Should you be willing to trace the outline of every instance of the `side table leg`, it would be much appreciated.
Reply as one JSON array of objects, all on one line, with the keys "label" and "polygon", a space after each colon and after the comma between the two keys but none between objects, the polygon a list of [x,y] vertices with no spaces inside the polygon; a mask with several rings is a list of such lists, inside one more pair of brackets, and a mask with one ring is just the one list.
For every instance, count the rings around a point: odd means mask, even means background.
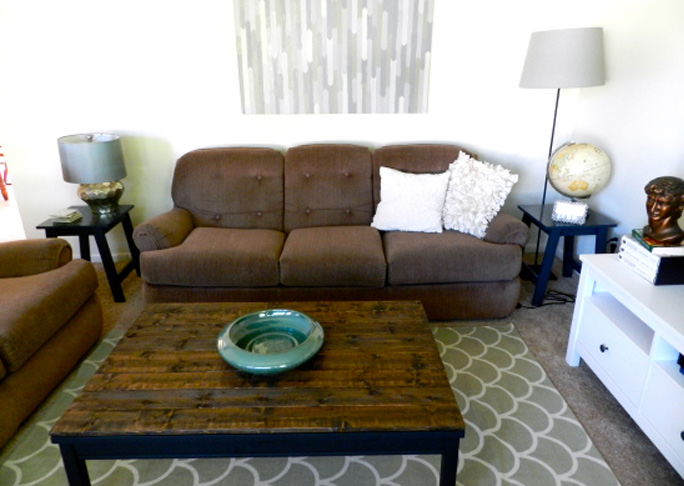
[{"label": "side table leg", "polygon": [[71,446],[64,444],[59,445],[65,470],[69,486],[91,486],[91,484],[85,460],[79,459]]},{"label": "side table leg", "polygon": [[78,235],[79,243],[80,255],[83,260],[91,261],[90,248],[89,239],[88,235],[82,234]]},{"label": "side table leg", "polygon": [[546,288],[551,274],[553,263],[559,240],[560,235],[558,231],[552,231],[548,236],[547,242],[535,289],[531,303],[534,306],[540,306],[543,302],[544,296],[546,292]]},{"label": "side table leg", "polygon": [[565,236],[564,240],[563,259],[563,272],[562,270],[563,277],[572,277],[572,271],[575,265],[574,249],[575,237],[570,235],[571,236]]},{"label": "side table leg", "polygon": [[597,231],[595,241],[595,253],[607,253],[607,244],[608,228],[598,228]]},{"label": "side table leg", "polygon": [[94,232],[94,234],[108,281],[115,302],[125,302],[125,297],[120,283],[119,278],[105,234],[101,231]]},{"label": "side table leg", "polygon": [[139,251],[133,239],[133,226],[131,220],[130,215],[127,213],[122,221],[122,225],[124,232],[135,268],[137,276],[140,276]]}]

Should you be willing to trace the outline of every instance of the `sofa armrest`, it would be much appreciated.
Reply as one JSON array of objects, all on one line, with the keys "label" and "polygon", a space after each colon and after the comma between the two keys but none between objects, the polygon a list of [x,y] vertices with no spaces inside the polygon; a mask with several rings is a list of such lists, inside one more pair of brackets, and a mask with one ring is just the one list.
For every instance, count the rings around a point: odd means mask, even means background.
[{"label": "sofa armrest", "polygon": [[0,278],[11,277],[18,277],[38,274],[59,268],[72,260],[73,256],[72,248],[66,240],[59,238],[49,238],[45,239],[38,239],[20,240],[0,243]]},{"label": "sofa armrest", "polygon": [[492,219],[485,235],[484,240],[489,242],[503,244],[513,244],[525,247],[529,237],[529,227],[520,220],[509,214],[500,212]]},{"label": "sofa armrest", "polygon": [[133,236],[137,248],[142,252],[170,248],[181,244],[194,227],[191,215],[187,210],[180,208],[175,208],[167,212],[151,218],[136,226]]}]

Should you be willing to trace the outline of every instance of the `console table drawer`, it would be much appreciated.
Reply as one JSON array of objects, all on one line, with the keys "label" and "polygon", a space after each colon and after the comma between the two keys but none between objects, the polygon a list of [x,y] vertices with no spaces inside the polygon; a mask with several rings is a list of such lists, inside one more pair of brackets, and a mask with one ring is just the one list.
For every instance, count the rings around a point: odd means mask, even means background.
[{"label": "console table drawer", "polygon": [[[585,308],[585,321],[579,331],[578,342],[615,383],[634,405],[638,405],[645,381],[649,363],[648,355],[636,344],[631,335],[624,333],[632,328],[619,327],[606,314],[612,312],[601,299],[587,301]],[[620,319],[619,324],[627,322]]]},{"label": "console table drawer", "polygon": [[[671,447],[680,460],[684,462],[684,376],[680,377],[675,375],[676,377],[671,376],[658,364],[654,364],[645,389],[641,410],[642,414],[651,424]],[[679,373],[674,369],[673,374]]]}]

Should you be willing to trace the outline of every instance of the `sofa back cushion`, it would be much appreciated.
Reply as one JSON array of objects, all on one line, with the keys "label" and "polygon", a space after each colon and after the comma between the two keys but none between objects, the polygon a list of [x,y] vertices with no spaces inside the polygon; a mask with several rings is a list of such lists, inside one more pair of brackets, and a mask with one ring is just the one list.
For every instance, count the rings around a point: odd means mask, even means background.
[{"label": "sofa back cushion", "polygon": [[190,212],[195,226],[204,227],[256,228],[282,230],[283,222],[283,156],[281,152],[270,148],[253,148],[231,147],[194,150],[184,155],[177,161],[172,184],[172,197],[175,207],[184,208]]},{"label": "sofa back cushion", "polygon": [[405,172],[416,173],[439,173],[447,171],[450,164],[457,159],[461,151],[471,154],[460,146],[444,144],[410,144],[406,145],[394,145],[386,146],[376,149],[373,155],[373,194],[375,206],[380,202],[380,184],[379,167],[388,167]]},{"label": "sofa back cushion", "polygon": [[349,144],[321,144],[292,147],[285,154],[285,197],[284,226],[286,233],[297,228],[324,226],[369,225],[372,219],[374,210],[372,191],[372,162],[370,150],[366,147]]}]

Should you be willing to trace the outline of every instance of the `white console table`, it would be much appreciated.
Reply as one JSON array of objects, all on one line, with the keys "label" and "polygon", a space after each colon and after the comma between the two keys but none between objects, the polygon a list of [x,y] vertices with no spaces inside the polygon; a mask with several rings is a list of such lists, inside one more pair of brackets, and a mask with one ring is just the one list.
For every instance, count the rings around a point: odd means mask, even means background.
[{"label": "white console table", "polygon": [[684,377],[676,363],[680,352],[684,354],[684,285],[670,286],[654,286],[637,275],[613,254],[581,255],[583,262],[567,352],[566,361],[572,366],[577,366],[582,358],[677,471],[684,478]]}]

